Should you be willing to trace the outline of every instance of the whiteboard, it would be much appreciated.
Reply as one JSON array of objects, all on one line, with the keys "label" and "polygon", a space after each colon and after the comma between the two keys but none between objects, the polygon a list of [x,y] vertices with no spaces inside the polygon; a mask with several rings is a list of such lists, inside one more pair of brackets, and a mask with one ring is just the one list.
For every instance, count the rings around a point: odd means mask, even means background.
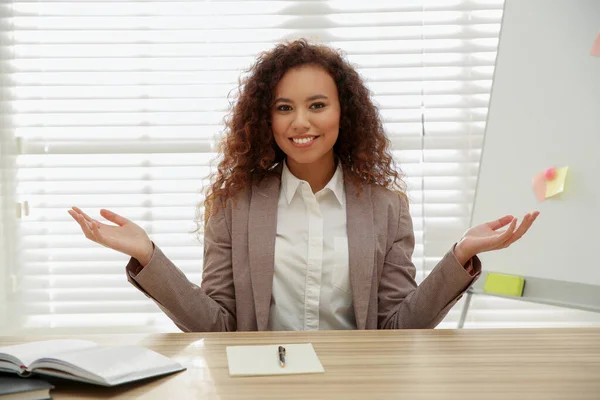
[{"label": "whiteboard", "polygon": [[[532,228],[521,240],[504,250],[480,254],[485,271],[596,285],[600,284],[600,57],[592,57],[589,52],[600,29],[600,0],[506,0],[481,161],[471,220],[472,226],[510,214],[522,218],[526,212],[537,210],[541,213]],[[533,176],[551,166],[570,166],[563,194],[540,203],[536,200],[531,183]]]}]

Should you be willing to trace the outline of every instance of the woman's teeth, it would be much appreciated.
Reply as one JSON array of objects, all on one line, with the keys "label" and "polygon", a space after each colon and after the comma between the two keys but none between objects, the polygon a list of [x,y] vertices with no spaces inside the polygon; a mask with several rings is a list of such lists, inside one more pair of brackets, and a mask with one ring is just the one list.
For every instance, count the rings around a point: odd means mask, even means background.
[{"label": "woman's teeth", "polygon": [[292,139],[295,143],[300,144],[305,144],[310,142],[314,140],[315,138],[316,137],[313,137],[309,138],[305,138],[295,139],[297,138]]}]

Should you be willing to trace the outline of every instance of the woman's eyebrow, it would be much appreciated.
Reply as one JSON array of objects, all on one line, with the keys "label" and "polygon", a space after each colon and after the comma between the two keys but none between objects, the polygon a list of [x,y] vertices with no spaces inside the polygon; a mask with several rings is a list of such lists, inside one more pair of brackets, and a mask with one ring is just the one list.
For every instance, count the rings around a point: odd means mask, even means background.
[{"label": "woman's eyebrow", "polygon": [[328,97],[322,94],[316,94],[318,95],[314,95],[307,98],[306,101],[312,101],[318,99],[328,99]]},{"label": "woman's eyebrow", "polygon": [[[328,97],[322,94],[317,94],[307,98],[306,101],[312,101],[318,99],[328,99]],[[291,100],[287,98],[279,97],[281,98],[277,98],[274,102],[275,103],[281,102],[292,103],[292,100]]]}]

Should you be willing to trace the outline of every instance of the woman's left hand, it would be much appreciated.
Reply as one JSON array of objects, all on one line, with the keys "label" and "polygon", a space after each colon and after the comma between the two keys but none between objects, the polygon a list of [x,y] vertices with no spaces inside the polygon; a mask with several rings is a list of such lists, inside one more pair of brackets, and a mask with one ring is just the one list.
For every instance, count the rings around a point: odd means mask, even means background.
[{"label": "woman's left hand", "polygon": [[[505,216],[495,221],[489,222],[473,227],[466,231],[462,238],[455,247],[454,252],[457,259],[461,265],[465,265],[472,257],[480,253],[490,251],[506,248],[519,239],[527,232],[539,214],[536,210],[535,212],[526,214],[521,224],[517,227],[517,219],[510,215]],[[507,229],[503,231],[497,231],[507,225],[509,225]]]}]

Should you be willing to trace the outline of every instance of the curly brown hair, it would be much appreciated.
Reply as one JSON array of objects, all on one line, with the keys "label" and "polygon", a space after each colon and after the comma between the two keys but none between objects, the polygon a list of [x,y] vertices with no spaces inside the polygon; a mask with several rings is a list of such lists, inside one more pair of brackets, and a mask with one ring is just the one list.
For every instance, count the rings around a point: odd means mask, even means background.
[{"label": "curly brown hair", "polygon": [[340,52],[324,45],[311,44],[304,39],[277,44],[273,49],[260,53],[255,64],[240,78],[238,94],[225,121],[225,134],[219,145],[221,159],[206,191],[205,202],[205,219],[239,192],[272,172],[273,168],[283,160],[286,156],[276,143],[270,125],[270,115],[276,85],[288,70],[308,64],[321,67],[332,77],[337,87],[340,105],[340,126],[338,139],[334,146],[334,153],[349,175],[351,181],[359,187],[363,184],[374,184],[405,193],[405,184],[390,152],[390,143],[385,134],[378,110],[372,101],[370,93],[357,71]]}]

